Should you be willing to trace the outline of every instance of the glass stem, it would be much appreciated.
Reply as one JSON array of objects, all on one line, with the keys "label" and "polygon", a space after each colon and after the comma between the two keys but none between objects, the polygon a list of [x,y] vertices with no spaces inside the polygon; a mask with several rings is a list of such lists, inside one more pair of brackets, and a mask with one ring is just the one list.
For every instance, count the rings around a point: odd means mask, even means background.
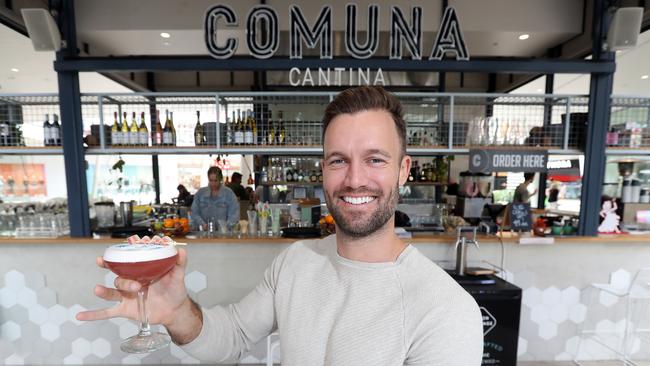
[{"label": "glass stem", "polygon": [[139,331],[138,336],[150,336],[151,334],[146,307],[146,301],[148,293],[148,286],[143,286],[138,292],[138,297],[137,297],[139,313],[140,323],[140,327]]}]

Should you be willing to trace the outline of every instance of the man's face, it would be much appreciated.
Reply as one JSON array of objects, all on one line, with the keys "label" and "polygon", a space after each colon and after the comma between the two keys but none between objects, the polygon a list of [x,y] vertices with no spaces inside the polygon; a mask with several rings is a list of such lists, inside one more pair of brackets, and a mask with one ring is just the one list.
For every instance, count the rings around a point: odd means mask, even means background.
[{"label": "man's face", "polygon": [[209,178],[209,182],[208,185],[211,190],[211,191],[215,191],[219,189],[221,184],[220,180],[218,180],[218,176],[215,174],[211,174],[207,177]]},{"label": "man's face", "polygon": [[323,183],[328,208],[335,220],[338,230],[351,237],[362,237],[370,235],[388,223],[391,225],[398,198],[398,186],[406,182],[410,165],[410,157],[401,155],[401,148],[396,126],[390,114],[382,110],[370,110],[356,113],[339,115],[330,122],[324,138]]}]

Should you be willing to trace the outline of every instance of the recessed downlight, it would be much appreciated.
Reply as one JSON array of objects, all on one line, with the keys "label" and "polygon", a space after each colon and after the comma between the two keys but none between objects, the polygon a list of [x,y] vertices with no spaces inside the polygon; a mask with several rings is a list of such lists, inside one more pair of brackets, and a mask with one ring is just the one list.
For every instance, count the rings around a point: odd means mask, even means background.
[{"label": "recessed downlight", "polygon": [[645,79],[644,80],[649,78],[649,75],[643,75],[642,74],[641,79]]},{"label": "recessed downlight", "polygon": [[518,39],[521,40],[525,40],[530,38],[530,35],[528,34],[523,34],[519,35]]},{"label": "recessed downlight", "polygon": [[17,72],[16,73],[20,71],[18,68],[11,68],[12,73],[13,72]]},{"label": "recessed downlight", "polygon": [[170,33],[164,32],[163,32],[159,34],[161,35],[160,36],[163,38],[167,39],[171,37]]}]

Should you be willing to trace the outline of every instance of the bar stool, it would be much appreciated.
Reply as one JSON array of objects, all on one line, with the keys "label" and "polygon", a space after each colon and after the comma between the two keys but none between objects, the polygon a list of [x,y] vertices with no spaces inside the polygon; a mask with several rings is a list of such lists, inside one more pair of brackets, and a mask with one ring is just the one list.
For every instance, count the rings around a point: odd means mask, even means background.
[{"label": "bar stool", "polygon": [[650,268],[643,268],[636,272],[630,283],[624,284],[613,283],[609,284],[592,284],[588,289],[596,296],[607,294],[616,297],[616,302],[624,300],[624,326],[620,329],[598,329],[595,325],[593,329],[584,329],[586,322],[582,322],[584,328],[580,330],[577,348],[573,361],[577,365],[582,365],[579,361],[580,353],[583,340],[590,340],[615,354],[624,365],[638,365],[633,359],[635,342],[648,343],[645,347],[641,346],[639,350],[650,349]]}]

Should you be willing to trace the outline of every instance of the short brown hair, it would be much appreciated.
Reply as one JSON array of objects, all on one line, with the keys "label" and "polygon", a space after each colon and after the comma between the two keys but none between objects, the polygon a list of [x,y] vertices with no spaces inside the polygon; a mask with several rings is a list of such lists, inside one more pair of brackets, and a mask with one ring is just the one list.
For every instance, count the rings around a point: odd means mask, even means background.
[{"label": "short brown hair", "polygon": [[325,110],[322,122],[323,127],[322,136],[324,142],[324,137],[329,124],[334,118],[342,114],[353,114],[364,111],[373,110],[382,110],[388,112],[391,116],[395,124],[400,142],[402,155],[406,154],[406,125],[403,116],[402,105],[396,97],[381,87],[377,86],[360,86],[347,89],[337,95],[335,99],[329,103]]},{"label": "short brown hair", "polygon": [[215,166],[211,166],[208,170],[207,173],[208,179],[210,175],[216,175],[218,180],[220,181],[223,180],[223,175],[222,171],[219,167]]}]

